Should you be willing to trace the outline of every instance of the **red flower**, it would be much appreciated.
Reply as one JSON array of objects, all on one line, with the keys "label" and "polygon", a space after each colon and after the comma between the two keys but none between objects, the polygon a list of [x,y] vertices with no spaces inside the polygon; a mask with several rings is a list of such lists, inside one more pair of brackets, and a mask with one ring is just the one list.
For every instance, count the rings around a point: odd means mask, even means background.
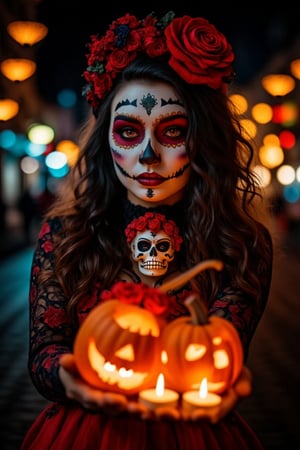
[{"label": "red flower", "polygon": [[48,223],[46,222],[45,221],[42,225],[41,229],[39,233],[38,238],[40,239],[46,234],[50,232],[50,227]]},{"label": "red flower", "polygon": [[114,71],[118,72],[122,70],[126,67],[136,58],[136,54],[135,53],[131,53],[125,49],[115,49],[109,56],[107,60],[106,69],[109,73]]},{"label": "red flower", "polygon": [[49,240],[48,240],[44,242],[41,246],[45,252],[46,253],[52,252],[54,247],[53,244],[53,242]]},{"label": "red flower", "polygon": [[88,45],[89,51],[87,56],[88,67],[83,74],[88,84],[83,89],[83,93],[92,107],[96,109],[113,86],[113,82],[117,75],[142,53],[147,54],[151,59],[165,54],[169,56],[169,64],[182,79],[191,84],[202,84],[207,85],[214,89],[223,88],[225,82],[229,81],[232,75],[232,65],[234,58],[231,46],[227,41],[224,35],[204,18],[192,18],[188,16],[174,19],[174,13],[171,11],[159,20],[152,14],[148,15],[145,19],[139,20],[134,16],[127,14],[117,20],[113,21],[105,35],[100,39],[95,35],[91,35],[91,41]]},{"label": "red flower", "polygon": [[124,303],[136,305],[146,309],[156,315],[163,315],[167,311],[169,299],[168,296],[157,288],[150,287],[143,283],[135,283],[119,281],[113,285],[110,291],[106,290],[101,293],[100,297],[102,301],[107,301],[112,299],[116,299]]},{"label": "red flower", "polygon": [[224,35],[220,32],[204,18],[192,18],[188,16],[184,16],[181,18],[175,18],[165,30],[167,45],[171,55],[169,65],[187,82],[193,84],[205,84],[214,89],[221,88],[225,78],[231,76],[234,57],[231,45],[227,41]]},{"label": "red flower", "polygon": [[138,305],[140,305],[143,299],[143,294],[144,286],[139,284],[122,282],[118,282],[113,285],[111,292],[114,298],[120,299],[122,302],[127,303]]},{"label": "red flower", "polygon": [[154,288],[148,287],[145,291],[144,295],[143,304],[144,308],[150,311],[156,315],[160,315],[167,311],[169,301],[168,297],[157,289],[158,288]]},{"label": "red flower", "polygon": [[151,212],[147,212],[142,216],[135,219],[129,224],[125,230],[125,234],[128,243],[132,242],[138,233],[148,230],[152,231],[154,233],[158,233],[161,229],[168,235],[172,242],[172,244],[176,251],[179,251],[181,244],[184,241],[180,235],[179,229],[174,221],[165,219],[167,218],[162,214]]},{"label": "red flower", "polygon": [[64,312],[62,308],[57,308],[53,306],[49,306],[49,307],[45,309],[44,314],[44,318],[43,316],[44,323],[51,327],[57,326],[57,324],[61,324],[63,322],[64,318]]},{"label": "red flower", "polygon": [[154,217],[154,218],[149,220],[148,225],[148,229],[153,232],[155,233],[159,232],[160,229],[162,229],[161,222],[159,219],[159,218]]}]

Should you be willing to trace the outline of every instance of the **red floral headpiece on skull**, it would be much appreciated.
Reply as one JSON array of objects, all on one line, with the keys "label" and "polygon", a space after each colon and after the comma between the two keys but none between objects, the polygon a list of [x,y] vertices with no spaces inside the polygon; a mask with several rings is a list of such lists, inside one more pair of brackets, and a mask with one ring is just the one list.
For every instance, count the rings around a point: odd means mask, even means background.
[{"label": "red floral headpiece on skull", "polygon": [[125,230],[125,234],[128,243],[131,243],[137,234],[146,230],[153,231],[151,232],[157,233],[161,230],[167,234],[171,240],[175,251],[179,251],[183,240],[180,234],[179,229],[175,222],[173,220],[169,220],[162,214],[151,212],[146,212],[144,215],[132,220]]},{"label": "red floral headpiece on skull", "polygon": [[121,72],[143,52],[151,58],[168,55],[168,63],[181,78],[190,84],[206,85],[214,89],[224,89],[225,83],[229,83],[232,79],[234,74],[232,66],[234,59],[234,54],[230,45],[223,34],[216,29],[206,18],[193,18],[189,16],[174,18],[175,14],[169,11],[160,21],[152,14],[141,20],[132,15],[128,14],[112,22],[106,34],[101,38],[95,35],[91,35],[91,42],[87,44],[90,52],[87,56],[88,66],[83,75],[87,83],[83,90],[83,94],[96,112],[101,102],[113,87],[117,75]]}]

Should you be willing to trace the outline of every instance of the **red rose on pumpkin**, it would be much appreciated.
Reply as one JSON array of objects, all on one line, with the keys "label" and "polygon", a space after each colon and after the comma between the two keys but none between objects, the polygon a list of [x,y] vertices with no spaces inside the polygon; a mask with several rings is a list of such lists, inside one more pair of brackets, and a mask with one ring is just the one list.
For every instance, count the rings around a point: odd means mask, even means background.
[{"label": "red rose on pumpkin", "polygon": [[154,287],[150,287],[143,283],[136,283],[119,281],[114,284],[110,290],[104,290],[100,295],[101,301],[107,301],[113,299],[117,299],[121,302],[138,306],[146,309],[156,315],[162,315],[167,312],[169,300],[168,295]]},{"label": "red rose on pumpkin", "polygon": [[111,290],[113,297],[118,299],[125,303],[137,305],[140,305],[143,299],[144,293],[144,285],[120,281],[114,284]]},{"label": "red rose on pumpkin", "polygon": [[178,73],[178,75],[190,84],[205,84],[214,89],[222,88],[224,78],[229,77],[232,73],[232,65],[234,58],[234,54],[231,46],[227,41],[224,35],[220,32],[207,20],[203,18],[192,18],[188,16],[184,16],[181,18],[175,18],[164,31],[166,36],[167,46],[171,54],[168,64]]},{"label": "red rose on pumpkin", "polygon": [[156,315],[160,315],[165,313],[167,310],[169,301],[168,300],[167,294],[162,293],[164,292],[159,291],[159,289],[155,288],[147,287],[149,288],[145,288],[143,304],[144,308]]}]

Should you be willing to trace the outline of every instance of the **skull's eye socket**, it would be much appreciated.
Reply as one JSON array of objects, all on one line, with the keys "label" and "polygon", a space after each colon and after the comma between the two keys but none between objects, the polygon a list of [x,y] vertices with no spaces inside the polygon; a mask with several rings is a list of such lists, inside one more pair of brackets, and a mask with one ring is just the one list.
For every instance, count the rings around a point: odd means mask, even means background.
[{"label": "skull's eye socket", "polygon": [[170,242],[166,240],[161,240],[161,242],[160,240],[156,246],[157,250],[159,250],[161,252],[165,252],[169,250],[170,246]]},{"label": "skull's eye socket", "polygon": [[142,240],[144,239],[140,240],[137,244],[137,247],[139,251],[144,252],[148,251],[151,247],[151,242],[147,241],[149,240]]}]

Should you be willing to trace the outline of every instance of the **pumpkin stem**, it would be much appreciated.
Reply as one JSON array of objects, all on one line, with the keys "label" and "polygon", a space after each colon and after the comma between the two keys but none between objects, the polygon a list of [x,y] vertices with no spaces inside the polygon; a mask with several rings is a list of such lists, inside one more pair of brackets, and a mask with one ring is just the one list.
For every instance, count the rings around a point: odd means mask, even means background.
[{"label": "pumpkin stem", "polygon": [[202,261],[190,269],[180,275],[159,287],[164,292],[168,292],[169,290],[173,290],[182,286],[197,275],[199,273],[207,269],[212,268],[219,271],[223,269],[223,262],[215,259],[210,260]]},{"label": "pumpkin stem", "polygon": [[192,294],[186,299],[184,303],[189,311],[191,318],[191,323],[194,325],[202,325],[208,323],[207,313],[207,309],[203,301],[196,294]]}]

